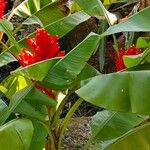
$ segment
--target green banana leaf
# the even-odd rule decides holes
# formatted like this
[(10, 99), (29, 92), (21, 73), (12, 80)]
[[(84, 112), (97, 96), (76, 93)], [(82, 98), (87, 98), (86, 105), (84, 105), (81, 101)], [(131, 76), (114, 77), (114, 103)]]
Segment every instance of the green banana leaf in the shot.
[(5, 80), (4, 79), (0, 85), (0, 91), (7, 96), (7, 98), (11, 99), (13, 95), (17, 92), (21, 90), (32, 83), (30, 80), (18, 74), (13, 75), (15, 74), (11, 75), (9, 75)]
[(49, 71), (47, 75), (41, 83), (43, 85), (46, 87), (48, 87), (57, 90), (64, 90), (68, 88), (74, 81), (78, 75), (82, 70), (86, 64), (86, 63), (97, 47), (98, 44), (100, 39), (99, 36), (99, 35), (92, 33), (90, 34), (89, 34), (85, 40), (84, 40), (71, 51), (55, 64), (53, 68)]
[[(30, 79), (32, 79), (36, 81), (42, 81), (47, 74), (50, 69), (58, 62), (59, 58), (52, 58), (54, 59), (45, 60), (31, 65), (26, 67), (22, 67), (12, 72), (13, 75), (17, 74), (21, 74), (20, 75), (28, 77)], [(40, 70), (40, 74), (39, 72)]]
[[(74, 13), (74, 14), (63, 18), (44, 27), (51, 35), (58, 35), (60, 39), (62, 37), (76, 27), (76, 26), (90, 18), (90, 16), (83, 12), (76, 12), (78, 13)], [(20, 40), (18, 43), (20, 47), (23, 47), (28, 48), (25, 37), (24, 39)], [(11, 46), (10, 49), (12, 51), (17, 52), (15, 47), (13, 46)], [(35, 36), (35, 32), (32, 34), (28, 36), (32, 36), (31, 37)], [(22, 50), (20, 48), (20, 50), (18, 52)]]
[(33, 126), (31, 121), (27, 119), (16, 119), (7, 123), (0, 127), (0, 148), (3, 150), (11, 150), (9, 149), (16, 150), (22, 150), (20, 149), (28, 150), (30, 146), (31, 141), (33, 133)]
[(42, 150), (45, 146), (46, 139), (47, 135), (48, 134), (46, 129), (44, 129), (46, 128), (42, 126), (44, 125), (42, 125), (37, 121), (32, 121), (34, 129), (34, 130), (31, 143), (29, 150)]
[(98, 143), (99, 147), (101, 144), (101, 148), (104, 144), (105, 143), (107, 143), (107, 141), (111, 141), (116, 139), (130, 130), (134, 128), (143, 122), (147, 117), (142, 117), (136, 114), (128, 113), (113, 112), (113, 111), (104, 110), (104, 111), (99, 112), (95, 115), (93, 116), (90, 124), (92, 131), (92, 136), (90, 139), (92, 142), (97, 143)]
[[(147, 123), (143, 125), (131, 130), (122, 136), (118, 138), (115, 142), (113, 142), (103, 149), (108, 150), (121, 150), (119, 149), (126, 150), (132, 150), (136, 148), (140, 150), (148, 150), (150, 147), (150, 137), (149, 133), (150, 129), (150, 123)], [(96, 149), (99, 150), (99, 149), (100, 148)]]
[(3, 112), (0, 116), (0, 125), (4, 124), (4, 123), (10, 115), (17, 107), (29, 92), (33, 87), (33, 85), (31, 85), (25, 88), (13, 95), (13, 97), (12, 97), (9, 105), (7, 110), (6, 110), (4, 114)]
[(100, 75), (92, 78), (87, 81), (85, 85), (75, 92), (78, 94), (78, 95), (87, 101), (95, 105), (116, 111), (129, 112), (141, 114), (150, 114), (150, 102), (149, 100), (150, 94), (149, 90), (150, 86), (148, 83), (150, 82), (150, 74), (149, 70), (143, 70), (139, 71), (130, 71), (113, 73), (104, 75)]
[(41, 0), (27, 0), (23, 2), (14, 9), (12, 10), (11, 15), (14, 14), (19, 15), (21, 17), (31, 16), (33, 14), (38, 11), (45, 6), (52, 2), (51, 0), (43, 0), (45, 1)]
[[(150, 6), (146, 8), (135, 14), (124, 21), (116, 25), (110, 27), (106, 30), (107, 31), (103, 33), (102, 36), (105, 36), (121, 32), (146, 32), (150, 31), (150, 25), (149, 27), (150, 21), (149, 16), (150, 10)], [(139, 22), (140, 19), (140, 24)]]
[(8, 52), (5, 51), (1, 53), (0, 56), (0, 67), (4, 66), (5, 65), (6, 65), (11, 62), (16, 61), (15, 57), (11, 54)]

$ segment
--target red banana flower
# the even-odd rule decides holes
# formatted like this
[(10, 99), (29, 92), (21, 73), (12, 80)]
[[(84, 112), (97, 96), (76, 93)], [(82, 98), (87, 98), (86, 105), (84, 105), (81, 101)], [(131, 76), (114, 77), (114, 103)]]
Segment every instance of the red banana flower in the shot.
[(136, 48), (134, 44), (132, 44), (125, 52), (125, 50), (121, 48), (119, 52), (120, 53), (116, 55), (115, 62), (117, 71), (121, 70), (126, 68), (123, 61), (123, 56), (126, 55), (137, 55), (143, 52), (137, 48)]

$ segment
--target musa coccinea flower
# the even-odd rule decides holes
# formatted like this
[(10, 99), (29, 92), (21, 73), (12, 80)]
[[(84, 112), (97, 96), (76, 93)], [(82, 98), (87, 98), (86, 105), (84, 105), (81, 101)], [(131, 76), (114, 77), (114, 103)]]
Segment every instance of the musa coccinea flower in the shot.
[[(6, 3), (7, 4), (6, 0), (0, 0), (0, 20), (3, 19), (4, 11), (6, 7)], [(1, 40), (3, 36), (3, 32), (0, 32), (0, 40)]]
[(34, 38), (27, 37), (26, 41), (31, 51), (30, 51), (25, 48), (23, 48), (20, 54), (17, 59), (18, 59), (19, 63), (23, 66), (27, 66), (35, 63), (41, 61), (52, 58), (56, 57), (60, 57), (64, 56), (65, 52), (64, 51), (60, 51), (60, 48), (58, 44), (58, 35), (52, 36), (44, 29), (37, 29), (36, 32), (36, 37)]
[(6, 0), (0, 0), (0, 19), (4, 18), (3, 17), (5, 8), (7, 3)]
[(132, 44), (125, 52), (125, 50), (121, 48), (119, 52), (120, 53), (116, 55), (115, 62), (116, 67), (117, 71), (119, 71), (126, 68), (123, 61), (123, 56), (126, 55), (137, 55), (143, 52), (139, 49), (137, 48), (136, 48), (134, 44)]
[[(35, 38), (33, 38), (27, 37), (26, 41), (31, 51), (25, 48), (22, 48), (21, 53), (16, 57), (20, 64), (20, 65), (24, 67), (41, 61), (56, 57), (63, 57), (65, 53), (65, 51), (60, 51), (60, 48), (58, 44), (58, 35), (52, 36), (44, 29), (37, 29)], [(36, 84), (35, 87), (54, 99), (56, 98), (55, 94), (54, 94), (55, 92), (50, 89), (44, 87), (38, 84)]]

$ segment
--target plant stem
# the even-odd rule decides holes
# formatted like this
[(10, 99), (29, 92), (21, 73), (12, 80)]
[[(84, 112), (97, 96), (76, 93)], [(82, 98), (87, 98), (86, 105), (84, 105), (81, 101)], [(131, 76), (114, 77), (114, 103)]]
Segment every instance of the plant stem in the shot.
[(0, 41), (0, 43), (4, 48), (4, 50), (2, 51), (9, 50), (9, 48), (4, 42)]
[(44, 126), (48, 133), (51, 147), (51, 150), (56, 150), (55, 143), (52, 132), (51, 131), (51, 130), (50, 126), (46, 125), (44, 122), (40, 121), (40, 123)]
[(52, 120), (52, 126), (51, 124), (52, 128), (56, 129), (58, 127), (58, 123), (62, 110), (64, 107), (64, 106), (66, 103), (69, 97), (74, 91), (72, 91), (68, 92), (68, 93), (62, 101), (59, 106), (57, 110), (54, 115), (53, 119)]
[(81, 98), (79, 98), (72, 107), (69, 111), (66, 116), (62, 122), (60, 133), (58, 143), (58, 150), (61, 150), (61, 144), (62, 140), (65, 130), (67, 127), (68, 123), (72, 117), (74, 113), (83, 101), (83, 99)]

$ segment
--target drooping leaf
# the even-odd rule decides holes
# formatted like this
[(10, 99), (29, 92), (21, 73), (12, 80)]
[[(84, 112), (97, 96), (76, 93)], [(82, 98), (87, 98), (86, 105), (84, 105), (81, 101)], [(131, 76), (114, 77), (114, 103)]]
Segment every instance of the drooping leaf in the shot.
[(110, 140), (111, 141), (119, 137), (124, 134), (128, 131), (132, 129), (136, 126), (140, 124), (142, 121), (146, 119), (146, 118), (143, 117), (143, 118), (136, 114), (129, 113), (125, 113), (115, 112), (105, 110), (100, 112), (93, 116), (91, 121), (92, 137), (92, 142), (97, 143), (99, 143), (99, 147), (101, 142), (102, 146), (104, 143), (105, 142)]
[[(150, 108), (149, 110), (150, 105), (149, 98), (150, 94), (149, 90), (150, 86), (148, 83), (150, 82), (150, 74), (149, 70), (142, 70), (140, 71), (130, 71), (107, 74), (108, 75), (100, 75), (92, 78), (88, 80), (88, 82), (82, 87), (78, 90), (76, 92), (78, 95), (87, 101), (98, 106), (106, 108), (111, 110), (118, 111), (129, 112), (143, 114), (150, 114)], [(112, 87), (113, 84), (113, 89)]]
[(85, 40), (84, 40), (78, 45), (70, 52), (54, 65), (54, 66), (49, 72), (41, 84), (45, 85), (44, 86), (52, 88), (52, 89), (63, 90), (67, 89), (73, 82), (76, 78), (77, 76), (82, 70), (86, 64), (86, 62), (90, 57), (97, 47), (99, 40), (99, 35), (92, 33), (90, 34), (89, 34)]
[(128, 132), (119, 138), (114, 142), (111, 143), (113, 144), (109, 144), (105, 149), (106, 150), (120, 150), (120, 147), (123, 150), (133, 150), (135, 147), (139, 149), (139, 150), (141, 149), (146, 150), (150, 148), (150, 142), (149, 144), (150, 138), (149, 132), (150, 130), (150, 123), (145, 123), (147, 124), (138, 127)]
[(101, 1), (97, 0), (76, 0), (81, 9), (83, 10), (88, 14), (92, 16), (99, 16), (97, 17), (101, 16), (105, 16), (106, 20), (111, 24), (113, 25), (117, 20), (117, 19), (116, 15), (113, 14), (108, 11), (107, 10), (104, 6)]
[[(150, 10), (150, 6), (146, 8), (141, 11), (130, 17), (124, 21), (116, 25), (109, 27), (106, 32), (103, 33), (103, 36), (109, 35), (121, 32), (146, 32), (150, 31), (150, 25), (149, 27), (150, 21), (149, 16)], [(140, 23), (139, 25), (139, 21), (140, 19)]]
[(11, 149), (16, 150), (22, 149), (26, 150), (29, 149), (33, 133), (33, 126), (31, 121), (27, 119), (17, 119), (9, 122), (0, 127), (0, 148), (3, 150), (7, 150)]

